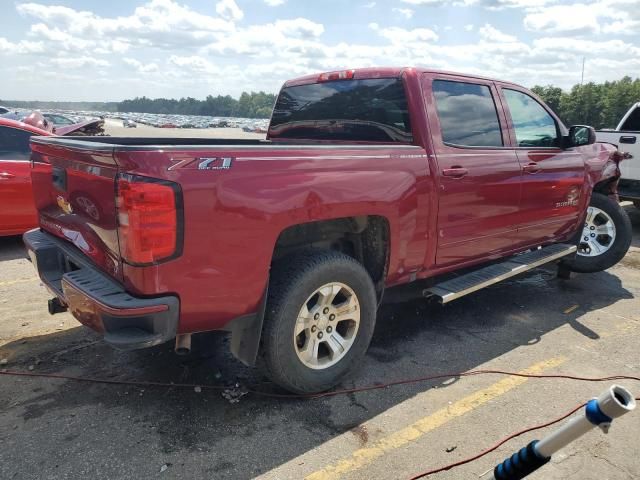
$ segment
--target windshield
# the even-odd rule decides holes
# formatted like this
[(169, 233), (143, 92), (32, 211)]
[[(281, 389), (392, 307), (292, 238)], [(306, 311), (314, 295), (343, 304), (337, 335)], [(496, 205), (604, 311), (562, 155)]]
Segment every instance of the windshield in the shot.
[(275, 105), (269, 131), (269, 138), (279, 138), (349, 141), (394, 142), (412, 143), (412, 138), (408, 107), (401, 78), (383, 78), (381, 79), (341, 80), (313, 84), (287, 87), (282, 90)]

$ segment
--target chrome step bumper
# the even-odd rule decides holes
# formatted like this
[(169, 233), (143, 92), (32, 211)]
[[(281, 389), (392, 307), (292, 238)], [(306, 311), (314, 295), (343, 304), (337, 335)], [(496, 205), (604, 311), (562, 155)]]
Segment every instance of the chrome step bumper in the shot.
[(424, 290), (424, 296), (435, 296), (440, 302), (444, 304), (481, 289), (550, 262), (575, 253), (577, 249), (576, 245), (555, 244), (546, 247), (510, 257), (502, 263), (491, 265), (443, 282)]

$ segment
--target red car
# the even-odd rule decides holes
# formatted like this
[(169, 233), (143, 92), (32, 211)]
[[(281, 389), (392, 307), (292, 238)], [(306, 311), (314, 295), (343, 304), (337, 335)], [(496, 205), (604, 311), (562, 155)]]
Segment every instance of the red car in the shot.
[(275, 104), (266, 141), (174, 138), (59, 137), (33, 138), (33, 178), (40, 228), (23, 235), (29, 254), (44, 283), (55, 294), (48, 304), (52, 313), (67, 309), (82, 323), (102, 333), (107, 343), (122, 349), (143, 348), (176, 338), (176, 352), (189, 351), (191, 334), (211, 330), (231, 331), (231, 352), (246, 364), (260, 363), (273, 381), (294, 392), (315, 392), (334, 387), (350, 370), (362, 363), (376, 323), (376, 311), (385, 288), (423, 278), (425, 294), (445, 303), (548, 262), (563, 261), (560, 273), (601, 271), (617, 263), (629, 248), (632, 232), (628, 217), (617, 202), (620, 154), (613, 145), (596, 143), (592, 127), (576, 125), (567, 128), (543, 102), (523, 87), (507, 82), (468, 75), (413, 68), (377, 68), (324, 73), (291, 80), (284, 85)]
[(30, 153), (30, 136), (39, 135), (48, 136), (53, 134), (45, 130), (16, 120), (0, 118), (0, 236), (16, 235), (21, 234), (37, 225), (37, 212), (34, 205), (31, 182)]

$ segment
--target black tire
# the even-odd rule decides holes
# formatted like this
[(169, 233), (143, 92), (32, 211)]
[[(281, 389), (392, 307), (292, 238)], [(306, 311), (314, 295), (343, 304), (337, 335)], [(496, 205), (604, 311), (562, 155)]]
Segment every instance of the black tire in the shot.
[[(309, 250), (277, 262), (272, 269), (262, 337), (260, 359), (265, 373), (273, 382), (294, 393), (313, 393), (325, 391), (335, 386), (361, 362), (369, 345), (375, 326), (377, 304), (374, 286), (370, 276), (361, 264), (354, 259), (340, 252), (317, 250)], [(293, 333), (299, 312), (305, 302), (317, 289), (331, 282), (339, 282), (349, 287), (355, 293), (360, 309), (360, 323), (351, 346), (337, 363), (323, 369), (314, 369), (307, 366), (299, 359), (295, 349)]]
[[(617, 264), (626, 254), (630, 246), (632, 239), (632, 228), (630, 220), (624, 209), (616, 202), (605, 195), (593, 192), (590, 205), (593, 206), (605, 212), (612, 220), (616, 230), (615, 238), (610, 248), (605, 252), (597, 256), (585, 256), (577, 254), (571, 260), (567, 260), (563, 262), (569, 269), (575, 272), (586, 273), (591, 273), (605, 270)], [(580, 244), (582, 233), (582, 228), (576, 236), (575, 241)]]
[(634, 200), (633, 203), (634, 207), (638, 209), (640, 209), (640, 200)]

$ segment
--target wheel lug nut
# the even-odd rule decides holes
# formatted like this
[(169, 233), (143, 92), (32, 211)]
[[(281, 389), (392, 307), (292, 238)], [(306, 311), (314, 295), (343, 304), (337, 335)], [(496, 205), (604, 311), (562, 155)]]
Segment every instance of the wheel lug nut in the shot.
[(315, 325), (311, 327), (311, 331), (314, 332), (318, 329), (317, 328)]
[(596, 236), (595, 233), (591, 233), (590, 235), (591, 237), (595, 237)]
[(329, 308), (324, 308), (323, 313), (325, 314), (329, 313)]
[(595, 228), (596, 227), (592, 226), (591, 225), (590, 230), (595, 230)]
[(316, 313), (313, 318), (315, 319), (313, 320), (318, 320), (320, 315), (318, 314), (320, 313)]
[(589, 239), (589, 237), (585, 236), (584, 239), (586, 241), (590, 240)]
[(329, 320), (331, 321), (335, 320), (335, 316), (336, 315), (332, 314), (329, 316)]
[(318, 332), (317, 337), (319, 338), (317, 339), (322, 339), (323, 335), (323, 333), (322, 332)]
[(331, 326), (327, 326), (326, 331), (328, 332), (326, 333), (330, 333), (332, 332), (332, 328)]

